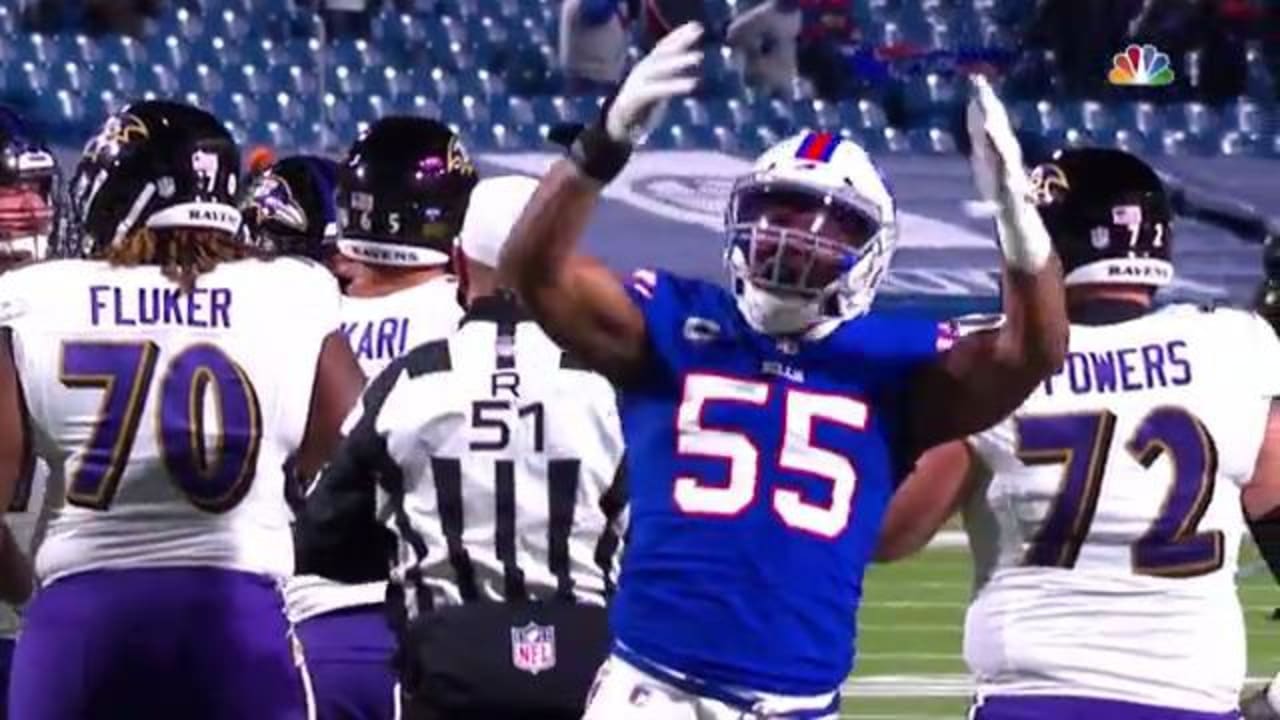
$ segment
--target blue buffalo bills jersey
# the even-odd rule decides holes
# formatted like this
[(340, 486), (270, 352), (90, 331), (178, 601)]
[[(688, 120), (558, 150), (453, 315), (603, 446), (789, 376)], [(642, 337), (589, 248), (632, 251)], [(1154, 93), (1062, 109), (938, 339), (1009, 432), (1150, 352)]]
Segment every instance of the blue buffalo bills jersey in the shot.
[(628, 289), (645, 316), (651, 351), (649, 372), (624, 387), (619, 397), (631, 482), (631, 532), (612, 615), (616, 639), (630, 652), (670, 669), (719, 686), (790, 695), (818, 695), (836, 690), (852, 669), (856, 611), (865, 567), (872, 558), (886, 506), (903, 464), (895, 455), (903, 429), (905, 391), (914, 372), (936, 357), (951, 338), (935, 321), (911, 315), (873, 313), (839, 324), (822, 338), (791, 341), (761, 334), (746, 324), (729, 293), (716, 285), (645, 270), (636, 273)]

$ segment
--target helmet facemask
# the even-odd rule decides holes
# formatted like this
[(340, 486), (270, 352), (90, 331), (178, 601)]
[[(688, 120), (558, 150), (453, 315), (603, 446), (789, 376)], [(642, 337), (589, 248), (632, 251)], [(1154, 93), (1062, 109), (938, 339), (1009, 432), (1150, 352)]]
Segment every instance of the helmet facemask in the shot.
[(726, 255), (740, 307), (750, 324), (759, 331), (771, 334), (803, 333), (827, 320), (849, 319), (866, 311), (887, 266), (894, 229), (892, 223), (882, 224), (874, 207), (852, 193), (826, 191), (797, 182), (762, 180), (754, 175), (738, 183), (734, 190), (726, 221), (729, 238)]
[(39, 261), (48, 256), (56, 218), (53, 178), (46, 178), (41, 180), (21, 181), (11, 184), (0, 185), (0, 272), (30, 262)]

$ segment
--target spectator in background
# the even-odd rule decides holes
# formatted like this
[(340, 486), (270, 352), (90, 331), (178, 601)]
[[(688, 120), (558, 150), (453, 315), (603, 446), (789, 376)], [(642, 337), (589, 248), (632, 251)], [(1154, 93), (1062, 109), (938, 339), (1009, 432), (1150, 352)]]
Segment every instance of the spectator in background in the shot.
[(813, 83), (817, 96), (829, 99), (837, 99), (854, 95), (859, 91), (858, 75), (855, 71), (853, 59), (862, 36), (855, 20), (852, 0), (789, 0), (801, 11), (801, 26), (798, 50), (799, 73)]
[(1075, 97), (1100, 95), (1106, 88), (1106, 79), (1113, 55), (1123, 49), (1129, 41), (1128, 26), (1141, 9), (1144, 0), (1040, 0), (1026, 34), (1026, 44), (1030, 47), (1052, 50), (1065, 93)]
[(801, 14), (794, 0), (766, 0), (736, 15), (728, 28), (726, 42), (741, 60), (744, 83), (751, 89), (770, 95), (791, 95), (798, 73), (797, 42), (801, 29)]
[(626, 66), (628, 41), (628, 27), (631, 16), (628, 3), (622, 0), (563, 0), (559, 29), (559, 60), (565, 76), (567, 92), (575, 94), (606, 94), (611, 92), (621, 80)]
[(634, 16), (639, 18), (641, 27), (639, 44), (642, 51), (647, 52), (663, 37), (675, 28), (689, 22), (699, 22), (704, 28), (703, 45), (719, 42), (718, 30), (710, 20), (706, 1), (684, 0), (630, 0)]

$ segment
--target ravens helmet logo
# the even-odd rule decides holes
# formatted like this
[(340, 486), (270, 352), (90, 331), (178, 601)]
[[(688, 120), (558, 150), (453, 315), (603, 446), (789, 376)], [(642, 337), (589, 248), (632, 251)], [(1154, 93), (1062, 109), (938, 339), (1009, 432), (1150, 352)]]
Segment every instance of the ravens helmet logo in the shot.
[(458, 137), (454, 136), (449, 142), (447, 156), (447, 166), (446, 171), (451, 173), (456, 172), (466, 175), (476, 175), (476, 170), (465, 148)]
[(83, 153), (86, 158), (96, 162), (108, 160), (118, 154), (123, 147), (135, 140), (149, 138), (150, 131), (142, 120), (131, 113), (124, 113), (108, 118), (101, 131), (89, 141)]
[(1064, 171), (1057, 164), (1047, 163), (1035, 167), (1030, 176), (1030, 193), (1032, 202), (1038, 206), (1049, 205), (1062, 199), (1070, 190), (1070, 184)]
[(273, 221), (285, 227), (304, 233), (308, 228), (308, 221), (306, 215), (294, 197), (292, 189), (286, 180), (269, 171), (258, 178), (253, 188), (249, 210), (255, 214), (257, 222), (262, 223)]

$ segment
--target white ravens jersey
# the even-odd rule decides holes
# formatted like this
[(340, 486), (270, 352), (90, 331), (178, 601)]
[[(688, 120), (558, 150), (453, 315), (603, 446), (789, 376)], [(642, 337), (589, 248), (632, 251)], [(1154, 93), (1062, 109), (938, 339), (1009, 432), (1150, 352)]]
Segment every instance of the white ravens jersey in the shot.
[(191, 293), (184, 293), (155, 266), (115, 267), (102, 261), (58, 260), (7, 273), (0, 285), (9, 314), (15, 359), (32, 424), (36, 454), (49, 463), (52, 518), (36, 557), (36, 571), (44, 585), (70, 573), (115, 567), (217, 566), (283, 578), (292, 572), (293, 556), (283, 466), (304, 435), (322, 340), (337, 328), (339, 295), (332, 275), (313, 262), (286, 258), (229, 262), (200, 277)]
[(977, 590), (965, 623), (965, 657), (978, 680), (980, 694), (1079, 695), (1209, 712), (1235, 709), (1245, 672), (1245, 636), (1234, 576), (1244, 523), (1240, 505), (1241, 487), (1250, 481), (1273, 397), (1280, 396), (1280, 342), (1262, 318), (1239, 310), (1171, 305), (1126, 322), (1097, 326), (1072, 324), (1069, 354), (1062, 370), (1044, 382), (1009, 419), (969, 440), (989, 478), (977, 487), (964, 511), (974, 553)]
[(443, 337), (456, 329), (463, 313), (457, 297), (458, 285), (454, 276), (442, 275), (425, 282), (385, 295), (373, 297), (344, 296), (341, 304), (342, 328), (366, 377), (372, 379), (393, 360), (420, 344)]
[[(45, 532), (49, 516), (47, 500), (49, 496), (47, 492), (49, 467), (43, 460), (36, 460), (29, 476), (21, 480), (4, 518), (17, 545), (26, 557), (32, 558)], [(0, 602), (0, 639), (11, 639), (16, 637), (20, 624), (21, 608)]]
[[(453, 275), (442, 275), (425, 282), (385, 295), (370, 297), (343, 296), (341, 305), (342, 329), (367, 379), (372, 380), (393, 361), (418, 345), (447, 336), (456, 330), (464, 312), (458, 301), (458, 283)], [(345, 608), (381, 603), (386, 597), (386, 582), (349, 585), (313, 575), (299, 575), (290, 579), (286, 587), (286, 604), (291, 621), (296, 623), (317, 615)]]

